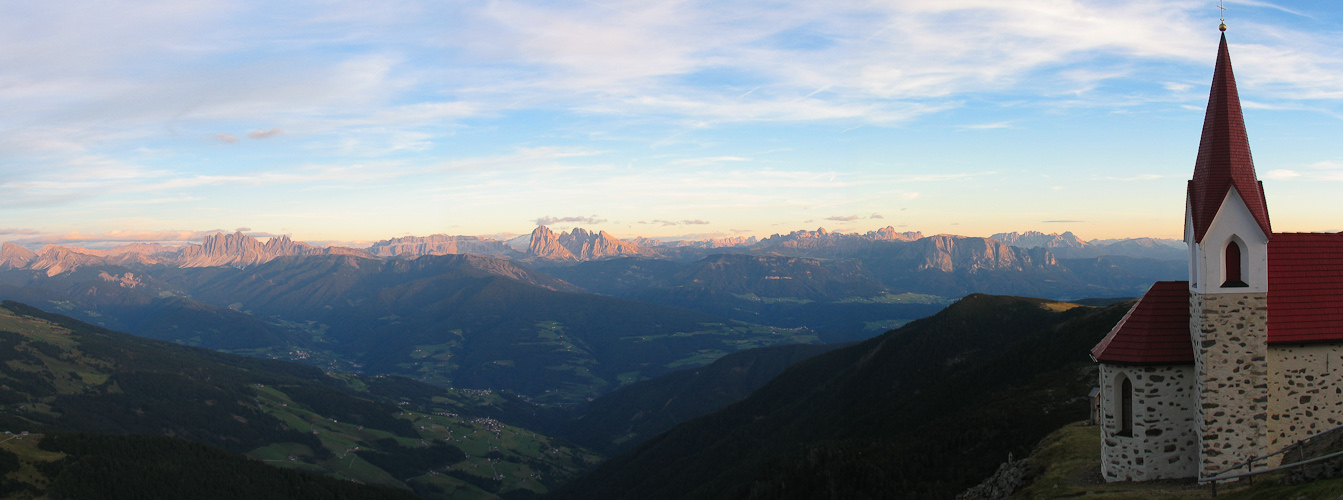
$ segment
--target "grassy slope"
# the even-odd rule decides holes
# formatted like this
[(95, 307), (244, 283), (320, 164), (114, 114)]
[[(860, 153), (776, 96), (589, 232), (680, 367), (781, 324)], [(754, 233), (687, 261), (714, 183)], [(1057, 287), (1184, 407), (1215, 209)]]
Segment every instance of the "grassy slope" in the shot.
[(727, 355), (704, 367), (675, 372), (622, 387), (593, 401), (581, 416), (565, 426), (564, 435), (586, 446), (609, 453), (622, 452), (685, 421), (717, 410), (742, 399), (796, 362), (844, 346), (840, 344), (795, 344), (745, 350)]
[(612, 460), (557, 493), (555, 498), (865, 498), (899, 493), (909, 498), (942, 498), (957, 493), (991, 473), (1009, 451), (1023, 456), (1037, 440), (1062, 424), (1086, 415), (1085, 393), (1094, 382), (1094, 368), (1084, 354), (1125, 313), (1126, 305), (1097, 309), (1037, 299), (972, 295), (938, 314), (872, 340), (798, 363), (743, 401), (677, 427)]
[[(1098, 427), (1071, 423), (1050, 434), (1037, 445), (1031, 456), (1036, 476), (1032, 483), (1012, 496), (1012, 500), (1047, 500), (1078, 497), (1117, 500), (1210, 498), (1210, 488), (1195, 486), (1192, 481), (1162, 481), (1143, 483), (1105, 483), (1100, 480), (1100, 440)], [(1257, 477), (1254, 484), (1226, 484), (1219, 486), (1219, 498), (1229, 500), (1264, 500), (1288, 498), (1297, 500), (1336, 499), (1343, 495), (1343, 479), (1320, 481), (1299, 485), (1285, 485), (1273, 474)]]
[(275, 468), (198, 443), (161, 436), (126, 435), (119, 436), (78, 433), (0, 435), (0, 495), (4, 498), (92, 498), (115, 499), (167, 498), (226, 499), (415, 499), (409, 491), (353, 483), (322, 476)]
[(0, 314), (0, 424), (16, 427), (78, 430), (105, 433), (167, 434), (205, 443), (283, 466), (393, 487), (411, 487), (427, 498), (490, 498), (513, 491), (545, 492), (595, 462), (599, 457), (566, 443), (492, 419), (508, 401), (487, 391), (447, 391), (404, 379), (330, 376), (310, 366), (230, 355), (116, 333), (6, 301)]

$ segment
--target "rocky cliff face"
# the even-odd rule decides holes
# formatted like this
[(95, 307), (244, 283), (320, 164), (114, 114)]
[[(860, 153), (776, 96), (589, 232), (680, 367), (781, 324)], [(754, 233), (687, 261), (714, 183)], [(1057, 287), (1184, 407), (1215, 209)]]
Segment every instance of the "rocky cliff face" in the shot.
[(8, 242), (4, 242), (0, 247), (0, 269), (11, 268), (24, 268), (37, 258), (36, 254), (24, 247)]
[(93, 251), (77, 248), (49, 245), (37, 251), (37, 258), (30, 262), (26, 268), (37, 270), (44, 270), (48, 276), (53, 276), (82, 267), (105, 264), (105, 259)]
[[(227, 235), (218, 233), (206, 237), (202, 245), (190, 245), (183, 248), (181, 254), (180, 267), (213, 267), (220, 266), (245, 267), (265, 262), (274, 257), (258, 240), (238, 232)], [(288, 244), (280, 243), (271, 246), (270, 251), (282, 248), (293, 251), (295, 245), (290, 242)]]
[(855, 248), (875, 242), (896, 241), (913, 241), (924, 237), (921, 232), (897, 232), (894, 227), (889, 226), (866, 234), (831, 232), (822, 227), (812, 231), (801, 230), (792, 232), (785, 235), (776, 234), (759, 242), (758, 247), (773, 247), (789, 249), (802, 249)]
[(83, 267), (113, 265), (127, 267), (163, 265), (183, 268), (227, 266), (242, 268), (264, 263), (285, 256), (320, 255), (348, 255), (372, 258), (370, 254), (362, 250), (340, 247), (319, 248), (293, 241), (287, 236), (273, 237), (265, 243), (239, 232), (227, 235), (218, 233), (206, 237), (202, 244), (177, 247), (140, 243), (99, 250), (49, 245), (34, 253), (18, 245), (6, 243), (0, 249), (0, 268), (43, 270), (50, 277)]
[(625, 241), (629, 243), (646, 249), (661, 248), (704, 248), (708, 249), (719, 248), (744, 247), (755, 245), (758, 241), (755, 236), (747, 237), (735, 236), (737, 237), (710, 238), (703, 240), (680, 240), (664, 241), (646, 237), (636, 237)]
[(560, 243), (558, 235), (545, 226), (538, 226), (531, 234), (530, 244), (528, 250), (528, 255), (536, 257), (551, 260), (578, 260), (565, 246)]
[(887, 227), (879, 229), (875, 231), (870, 231), (864, 236), (877, 240), (906, 241), (913, 241), (925, 237), (920, 231), (898, 232), (892, 225)]
[(938, 235), (918, 240), (902, 249), (902, 258), (918, 261), (917, 270), (931, 269), (946, 272), (963, 272), (1019, 270), (1057, 266), (1057, 261), (1047, 250), (1031, 251), (1013, 247), (995, 239), (957, 236), (953, 235)]
[(439, 234), (425, 237), (410, 236), (379, 241), (366, 249), (370, 254), (380, 257), (436, 255), (466, 254), (500, 256), (517, 256), (518, 252), (511, 248), (504, 242), (484, 239), (473, 236), (459, 236)]
[(589, 260), (609, 257), (643, 255), (652, 253), (643, 248), (620, 240), (603, 231), (593, 233), (576, 227), (573, 231), (559, 234), (557, 241), (579, 260)]
[(532, 233), (527, 254), (531, 257), (549, 260), (558, 260), (583, 261), (624, 256), (643, 256), (654, 255), (658, 252), (616, 238), (604, 231), (594, 233), (581, 228), (576, 228), (569, 232), (555, 233), (545, 226), (538, 226)]
[(1039, 247), (1055, 249), (1059, 248), (1080, 249), (1087, 248), (1089, 244), (1079, 239), (1071, 232), (1065, 232), (1061, 234), (1053, 233), (1044, 233), (1036, 231), (1029, 231), (1025, 232), (999, 233), (990, 237), (1011, 246), (1026, 248), (1032, 248)]

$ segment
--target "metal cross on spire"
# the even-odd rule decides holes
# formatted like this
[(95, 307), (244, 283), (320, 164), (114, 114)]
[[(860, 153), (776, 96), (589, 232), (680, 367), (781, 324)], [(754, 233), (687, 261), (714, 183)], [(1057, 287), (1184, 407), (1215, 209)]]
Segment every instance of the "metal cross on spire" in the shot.
[(1220, 20), (1219, 31), (1225, 32), (1227, 28), (1225, 22), (1225, 8), (1222, 4), (1222, 0), (1219, 1), (1218, 7), (1220, 11)]

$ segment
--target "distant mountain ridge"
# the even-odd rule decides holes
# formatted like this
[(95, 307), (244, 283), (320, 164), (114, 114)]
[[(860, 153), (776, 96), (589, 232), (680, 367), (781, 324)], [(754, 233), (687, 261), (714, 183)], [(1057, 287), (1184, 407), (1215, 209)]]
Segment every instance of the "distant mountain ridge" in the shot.
[(270, 238), (265, 242), (239, 232), (230, 234), (216, 233), (205, 237), (202, 243), (174, 247), (155, 244), (136, 243), (100, 250), (54, 245), (47, 245), (35, 252), (6, 241), (0, 249), (0, 269), (29, 269), (46, 271), (49, 277), (90, 266), (162, 265), (181, 268), (212, 267), (226, 267), (245, 268), (286, 256), (333, 255), (374, 256), (366, 251), (345, 247), (315, 247), (302, 242), (296, 242), (284, 235)]
[(1082, 241), (1071, 232), (1065, 232), (1061, 234), (1028, 231), (1023, 233), (1016, 232), (994, 234), (991, 238), (1001, 241), (1009, 245), (1024, 248), (1047, 248), (1058, 257), (1066, 259), (1099, 257), (1108, 255), (1132, 257), (1154, 258), (1160, 260), (1185, 260), (1187, 248), (1183, 240), (1150, 238), (1137, 238)]
[[(606, 287), (558, 270), (580, 263), (629, 258), (675, 262), (694, 262), (722, 254), (860, 262), (867, 272), (889, 291), (956, 297), (975, 292), (1065, 298), (1131, 296), (1139, 294), (1155, 279), (1183, 279), (1180, 268), (1155, 263), (1182, 260), (1185, 252), (1180, 241), (1143, 238), (1091, 243), (1081, 241), (1074, 234), (1003, 233), (987, 238), (941, 234), (929, 236), (888, 227), (863, 234), (834, 232), (821, 228), (774, 235), (752, 243), (750, 239), (707, 240), (701, 245), (647, 247), (617, 238), (603, 231), (593, 232), (580, 228), (558, 233), (540, 225), (528, 236), (502, 241), (476, 237), (440, 235), (383, 240), (363, 250), (344, 247), (315, 247), (280, 235), (263, 241), (241, 233), (209, 235), (201, 244), (176, 247), (137, 243), (100, 251), (51, 245), (34, 252), (12, 243), (0, 248), (0, 269), (28, 269), (40, 271), (51, 277), (83, 268), (117, 266), (140, 272), (153, 268), (251, 268), (280, 258), (343, 255), (374, 259), (406, 259), (429, 255), (482, 255), (517, 262), (545, 272), (556, 272), (587, 283), (583, 286), (594, 291)], [(1105, 266), (1080, 261), (1104, 256), (1131, 257), (1141, 260), (1109, 260)], [(1073, 269), (1078, 263), (1087, 269)]]
[(218, 233), (206, 236), (202, 243), (176, 247), (157, 244), (136, 243), (100, 250), (50, 244), (36, 251), (6, 241), (0, 249), (0, 269), (37, 269), (55, 275), (81, 267), (101, 265), (165, 265), (175, 267), (251, 267), (283, 256), (328, 255), (349, 255), (382, 258), (434, 255), (472, 254), (535, 262), (577, 262), (626, 257), (664, 258), (685, 261), (698, 259), (713, 253), (741, 253), (823, 258), (848, 258), (851, 253), (886, 243), (922, 243), (922, 251), (929, 252), (928, 261), (918, 268), (935, 268), (946, 271), (956, 267), (956, 261), (965, 261), (965, 242), (994, 255), (969, 258), (971, 269), (995, 268), (989, 260), (1008, 267), (1022, 267), (1015, 252), (1003, 252), (1001, 246), (978, 240), (992, 240), (1019, 249), (1045, 248), (1056, 258), (1074, 259), (1113, 255), (1171, 260), (1184, 259), (1183, 241), (1151, 238), (1082, 241), (1069, 231), (1060, 234), (1032, 231), (995, 234), (988, 238), (947, 235), (924, 236), (921, 232), (900, 232), (890, 226), (862, 234), (834, 232), (822, 228), (773, 235), (764, 239), (734, 237), (687, 241), (665, 241), (641, 237), (623, 240), (603, 231), (592, 232), (579, 227), (558, 234), (542, 224), (526, 238), (526, 245), (474, 236), (446, 235), (408, 236), (379, 241), (364, 249), (334, 246), (316, 247), (280, 235), (263, 241), (239, 232), (230, 234)]

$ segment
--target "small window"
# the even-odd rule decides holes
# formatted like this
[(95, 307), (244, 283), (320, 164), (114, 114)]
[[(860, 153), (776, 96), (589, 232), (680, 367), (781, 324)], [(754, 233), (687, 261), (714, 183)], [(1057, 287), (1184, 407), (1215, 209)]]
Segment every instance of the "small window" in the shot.
[(1244, 262), (1243, 253), (1241, 246), (1235, 239), (1228, 242), (1224, 254), (1224, 271), (1225, 281), (1221, 287), (1248, 287), (1247, 283), (1242, 280), (1242, 270)]
[(1120, 396), (1119, 435), (1130, 437), (1133, 435), (1133, 389), (1131, 381), (1126, 377), (1122, 377)]

